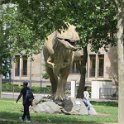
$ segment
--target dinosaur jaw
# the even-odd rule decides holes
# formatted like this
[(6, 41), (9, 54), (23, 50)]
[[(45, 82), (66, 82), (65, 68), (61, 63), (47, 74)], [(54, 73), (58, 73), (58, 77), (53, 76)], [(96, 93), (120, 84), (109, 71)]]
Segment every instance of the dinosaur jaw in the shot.
[(78, 48), (74, 46), (76, 46), (76, 42), (78, 41), (74, 41), (72, 40), (59, 38), (57, 36), (57, 39), (64, 47), (73, 51), (76, 51), (77, 49)]

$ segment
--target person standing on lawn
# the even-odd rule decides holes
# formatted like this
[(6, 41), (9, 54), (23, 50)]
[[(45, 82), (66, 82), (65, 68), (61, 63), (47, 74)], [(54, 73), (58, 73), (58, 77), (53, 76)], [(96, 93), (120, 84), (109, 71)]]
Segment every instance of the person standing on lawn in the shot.
[(84, 93), (84, 96), (83, 101), (88, 110), (88, 115), (90, 110), (90, 109), (92, 106), (90, 102), (90, 96), (88, 90), (87, 92), (87, 87), (85, 87), (84, 91), (83, 95)]
[[(30, 113), (29, 110), (29, 106), (32, 105), (32, 101), (29, 101), (27, 98), (27, 92), (30, 91), (31, 92), (30, 88), (28, 86), (28, 82), (26, 81), (23, 82), (23, 87), (20, 92), (19, 96), (17, 97), (16, 102), (16, 104), (21, 97), (23, 98), (23, 105), (24, 109), (22, 117), (19, 118), (21, 122), (24, 122), (25, 118), (26, 116), (27, 118), (27, 122), (30, 123), (31, 123)], [(34, 99), (33, 93), (32, 95), (32, 99)]]
[(87, 87), (85, 87), (84, 92), (84, 96), (83, 101), (86, 107), (87, 107), (88, 113), (90, 115), (97, 115), (97, 112), (96, 111), (90, 102), (90, 97), (89, 93), (87, 89)]

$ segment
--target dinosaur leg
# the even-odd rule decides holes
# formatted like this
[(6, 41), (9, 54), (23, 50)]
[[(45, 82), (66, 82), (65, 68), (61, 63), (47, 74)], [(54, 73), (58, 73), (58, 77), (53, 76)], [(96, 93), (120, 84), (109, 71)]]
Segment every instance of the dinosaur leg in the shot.
[(65, 95), (64, 90), (65, 92), (65, 87), (67, 80), (67, 78), (69, 74), (70, 68), (68, 67), (65, 68), (60, 71), (61, 72), (59, 81), (58, 82), (57, 88), (55, 96), (55, 99), (62, 100), (64, 99)]
[(46, 70), (49, 76), (52, 88), (52, 95), (54, 96), (56, 92), (58, 81), (58, 80), (57, 76), (53, 73), (53, 69), (48, 67), (47, 66)]

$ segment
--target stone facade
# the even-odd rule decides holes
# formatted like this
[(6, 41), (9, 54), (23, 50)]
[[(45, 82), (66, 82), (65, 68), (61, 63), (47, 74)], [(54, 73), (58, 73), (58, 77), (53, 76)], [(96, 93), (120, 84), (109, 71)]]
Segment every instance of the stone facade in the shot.
[[(91, 82), (93, 80), (112, 80), (113, 83), (117, 82), (117, 69), (118, 71), (117, 64), (117, 48), (115, 47), (111, 47), (107, 49), (109, 50), (105, 51), (102, 47), (99, 51), (100, 52), (96, 54), (90, 50), (90, 48), (89, 46), (88, 52), (88, 56), (87, 71), (87, 81)], [(93, 77), (90, 76), (90, 55), (96, 55), (96, 64), (95, 62), (96, 66), (95, 71), (95, 76)], [(101, 54), (103, 57), (103, 71), (104, 69), (103, 74), (103, 76), (99, 76), (98, 74), (99, 66), (99, 58), (98, 58)]]
[[(117, 83), (117, 52), (116, 47), (112, 47), (108, 48), (107, 52), (102, 48), (100, 49), (98, 53), (92, 52), (90, 49), (90, 45), (88, 48), (88, 55), (87, 68), (86, 81), (86, 85), (91, 85), (92, 80), (112, 80), (113, 84)], [(16, 62), (13, 62), (12, 65), (12, 69), (11, 71), (12, 77), (11, 77), (14, 82), (19, 82), (24, 80), (28, 80), (32, 82), (32, 84), (35, 84), (37, 82), (42, 82), (42, 86), (50, 85), (49, 81), (48, 79), (44, 79), (43, 76), (46, 72), (45, 73), (44, 59), (42, 53), (41, 51), (41, 53), (37, 55), (33, 55), (33, 61), (30, 61), (30, 58), (27, 59), (27, 67), (26, 65), (27, 70), (27, 74), (25, 75), (22, 74), (24, 68), (23, 64), (25, 64), (23, 60), (23, 57), (20, 58), (18, 66), (19, 71), (19, 75), (15, 76), (16, 74), (15, 75)], [(70, 74), (68, 78), (68, 82), (71, 82), (71, 80), (76, 80), (78, 83), (80, 79), (80, 74), (75, 72), (70, 72)], [(40, 85), (40, 84), (41, 83), (37, 84)]]

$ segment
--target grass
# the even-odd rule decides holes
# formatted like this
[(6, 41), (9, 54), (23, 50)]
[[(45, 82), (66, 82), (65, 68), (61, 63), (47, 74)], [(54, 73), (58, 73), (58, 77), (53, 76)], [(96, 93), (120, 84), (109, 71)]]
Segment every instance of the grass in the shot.
[[(33, 121), (34, 124), (41, 124), (39, 123), (46, 124), (96, 124), (104, 122), (115, 123), (119, 120), (117, 120), (117, 114), (118, 116), (117, 110), (118, 108), (117, 103), (111, 102), (94, 102), (92, 103), (97, 112), (101, 114), (97, 115), (88, 115), (90, 116), (84, 115), (71, 115), (55, 114), (37, 113), (31, 113), (31, 117)], [(22, 106), (21, 102), (17, 103), (14, 102), (16, 101), (4, 99), (0, 99), (0, 124), (19, 124), (18, 117), (22, 115), (22, 112), (20, 111), (22, 107)]]

